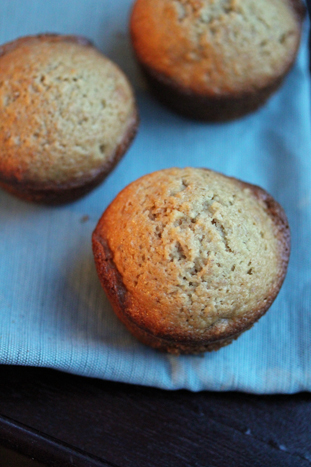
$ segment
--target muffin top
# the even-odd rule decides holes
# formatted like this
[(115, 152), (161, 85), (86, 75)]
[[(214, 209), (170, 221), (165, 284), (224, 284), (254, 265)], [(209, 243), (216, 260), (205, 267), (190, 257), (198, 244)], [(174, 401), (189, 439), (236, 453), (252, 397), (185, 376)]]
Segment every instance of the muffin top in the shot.
[(300, 25), (303, 15), (303, 8), (299, 0), (136, 0), (131, 19), (131, 28), (133, 44), (139, 60), (144, 65), (172, 80), (179, 85), (201, 94), (212, 95), (246, 92), (265, 87), (273, 79), (283, 75), (293, 62), (300, 40)]
[(119, 68), (95, 49), (86, 39), (74, 36), (41, 35), (19, 39), (0, 48), (0, 171), (3, 179), (40, 183), (62, 184), (70, 180), (73, 184), (82, 177), (86, 180), (93, 178), (114, 156), (115, 151), (136, 118), (135, 104), (132, 90), (126, 78)]
[(236, 321), (241, 323), (241, 319), (254, 317), (261, 310), (266, 310), (275, 297), (284, 279), (289, 253), (289, 233), (286, 218), (281, 207), (264, 191), (259, 188), (209, 170), (189, 168), (181, 169), (175, 168), (160, 171), (144, 176), (128, 186), (118, 195), (105, 212), (96, 230), (96, 234), (104, 238), (111, 252), (114, 264), (120, 275), (127, 294), (131, 318), (142, 327), (148, 329), (159, 335), (206, 335), (213, 327), (221, 334)]

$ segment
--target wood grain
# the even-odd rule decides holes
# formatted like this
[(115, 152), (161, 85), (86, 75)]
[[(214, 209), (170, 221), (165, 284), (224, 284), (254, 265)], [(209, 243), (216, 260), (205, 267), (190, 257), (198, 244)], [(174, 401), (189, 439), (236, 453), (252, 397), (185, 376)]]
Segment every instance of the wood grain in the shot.
[(0, 374), (0, 444), (10, 447), (48, 465), (57, 466), (90, 466), (165, 467), (222, 466), (257, 467), (282, 466), (286, 467), (311, 466), (311, 394), (302, 394), (287, 396), (259, 396), (237, 393), (221, 393), (177, 391), (173, 392), (83, 378), (50, 370), (1, 366)]

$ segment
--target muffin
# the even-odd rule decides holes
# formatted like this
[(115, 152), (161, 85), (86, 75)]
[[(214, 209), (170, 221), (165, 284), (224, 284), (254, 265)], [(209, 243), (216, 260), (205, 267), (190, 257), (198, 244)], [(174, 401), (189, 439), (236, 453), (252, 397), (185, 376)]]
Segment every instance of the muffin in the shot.
[(118, 67), (94, 48), (90, 42), (82, 37), (46, 34), (36, 36), (24, 37), (0, 47), (0, 186), (12, 193), (26, 200), (54, 204), (72, 201), (87, 193), (104, 179), (114, 167), (128, 148), (136, 132), (138, 121), (138, 115), (132, 89), (127, 79)]
[(93, 234), (93, 250), (98, 275), (115, 312), (132, 334), (145, 344), (170, 353), (196, 353), (218, 349), (228, 344), (255, 323), (268, 309), (278, 294), (286, 274), (290, 248), (290, 234), (286, 216), (280, 205), (263, 189), (206, 169), (192, 168), (173, 168), (152, 173), (133, 182), (120, 192), (101, 217)]
[(301, 25), (304, 15), (304, 7), (300, 0), (136, 0), (131, 17), (130, 27), (133, 46), (138, 61), (155, 96), (162, 102), (184, 116), (209, 121), (224, 121), (237, 118), (255, 110), (277, 89), (295, 61), (301, 34)]

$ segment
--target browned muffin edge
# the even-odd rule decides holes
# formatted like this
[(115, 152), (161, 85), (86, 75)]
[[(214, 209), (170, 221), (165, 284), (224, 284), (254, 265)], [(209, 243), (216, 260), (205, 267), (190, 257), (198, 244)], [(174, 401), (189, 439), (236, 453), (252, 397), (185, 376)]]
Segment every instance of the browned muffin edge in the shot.
[(104, 181), (122, 158), (130, 146), (135, 137), (138, 130), (139, 122), (139, 117), (137, 107), (135, 107), (134, 113), (128, 130), (116, 149), (114, 154), (107, 163), (102, 166), (92, 178), (80, 178), (79, 181), (72, 180), (62, 184), (58, 184), (49, 182), (45, 183), (40, 183), (31, 181), (23, 180), (17, 177), (13, 178), (7, 178), (1, 175), (1, 162), (0, 165), (0, 187), (17, 197), (23, 200), (42, 204), (53, 205), (65, 204), (76, 200), (84, 196)]

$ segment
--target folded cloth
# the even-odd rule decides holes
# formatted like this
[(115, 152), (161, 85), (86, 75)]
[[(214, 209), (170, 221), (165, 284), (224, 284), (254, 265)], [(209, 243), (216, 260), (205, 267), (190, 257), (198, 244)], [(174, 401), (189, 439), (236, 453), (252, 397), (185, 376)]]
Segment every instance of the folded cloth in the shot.
[[(208, 124), (189, 121), (170, 112), (152, 99), (140, 80), (130, 50), (127, 28), (130, 0), (118, 0), (104, 4), (99, 0), (41, 2), (37, 0), (31, 2), (2, 0), (0, 7), (0, 41), (5, 42), (18, 36), (46, 31), (81, 34), (90, 37), (101, 50), (121, 65), (136, 87), (141, 117), (140, 131), (131, 149), (106, 182), (88, 196), (73, 204), (54, 208), (24, 203), (0, 191), (0, 363), (47, 367), (86, 376), (170, 389), (209, 390), (236, 390), (257, 393), (291, 393), (311, 389), (311, 256), (309, 250), (311, 227), (311, 148), (310, 99), (307, 40), (305, 32), (297, 62), (281, 88), (261, 110), (240, 120), (224, 124)], [(199, 356), (170, 356), (146, 347), (133, 338), (114, 315), (97, 278), (91, 248), (91, 234), (105, 207), (125, 185), (142, 175), (160, 169), (174, 166), (190, 166), (207, 167), (263, 187), (281, 203), (289, 218), (292, 236), (292, 251), (288, 274), (280, 294), (267, 314), (249, 331), (228, 347)]]

